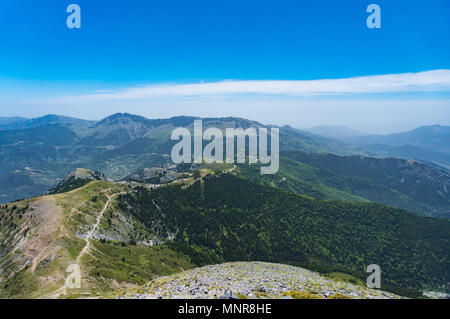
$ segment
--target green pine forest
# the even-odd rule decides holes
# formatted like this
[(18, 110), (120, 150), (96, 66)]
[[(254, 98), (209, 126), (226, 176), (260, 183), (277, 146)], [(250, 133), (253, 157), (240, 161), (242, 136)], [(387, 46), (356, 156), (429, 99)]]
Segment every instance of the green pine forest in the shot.
[(450, 262), (448, 258), (448, 250), (450, 238), (450, 221), (416, 215), (403, 210), (373, 203), (314, 199), (307, 196), (289, 193), (283, 190), (258, 184), (229, 174), (207, 176), (187, 187), (174, 184), (151, 190), (139, 187), (117, 199), (117, 209), (136, 218), (150, 229), (156, 229), (161, 234), (176, 234), (171, 246), (176, 250), (190, 256), (194, 264), (203, 265), (231, 261), (266, 261), (292, 264), (324, 273), (346, 273), (360, 279), (366, 279), (365, 266), (375, 263), (381, 266), (384, 289), (407, 295), (419, 294), (419, 289), (447, 285), (450, 278)]

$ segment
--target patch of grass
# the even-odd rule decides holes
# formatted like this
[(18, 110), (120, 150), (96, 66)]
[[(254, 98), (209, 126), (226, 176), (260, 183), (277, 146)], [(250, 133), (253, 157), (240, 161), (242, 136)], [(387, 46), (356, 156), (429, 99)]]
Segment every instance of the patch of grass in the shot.
[(295, 299), (323, 299), (322, 297), (315, 294), (310, 293), (303, 291), (294, 290), (292, 291), (286, 292), (282, 294), (282, 297), (286, 296), (290, 296)]
[(84, 240), (76, 238), (71, 239), (67, 238), (65, 238), (67, 243), (66, 249), (72, 259), (76, 259), (78, 255), (83, 248), (85, 244)]
[(351, 299), (351, 298), (345, 295), (338, 293), (337, 293), (333, 295), (328, 298), (329, 299)]
[(265, 292), (256, 291), (255, 293), (254, 291), (255, 296), (258, 298), (270, 298), (270, 296)]
[(325, 277), (334, 281), (338, 281), (342, 282), (349, 283), (356, 285), (364, 286), (364, 282), (360, 279), (356, 277), (345, 273), (339, 272), (330, 272), (332, 273), (327, 273), (323, 275)]
[(104, 243), (97, 241), (92, 241), (91, 251), (90, 255), (83, 256), (82, 261), (83, 268), (88, 269), (89, 277), (94, 278), (96, 288), (100, 290), (108, 290), (112, 282), (124, 284), (143, 284), (156, 277), (170, 275), (194, 267), (187, 256), (177, 252), (164, 245), (151, 247), (140, 245), (117, 245), (113, 243)]
[(16, 273), (11, 277), (4, 282), (0, 283), (0, 298), (9, 298), (7, 299), (16, 298), (26, 298), (32, 293), (36, 291), (38, 287), (38, 282), (35, 275), (25, 270)]

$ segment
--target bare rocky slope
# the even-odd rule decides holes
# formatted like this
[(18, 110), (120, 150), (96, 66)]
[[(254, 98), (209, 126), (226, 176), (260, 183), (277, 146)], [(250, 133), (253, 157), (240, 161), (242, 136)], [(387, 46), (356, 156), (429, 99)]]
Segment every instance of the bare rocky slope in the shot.
[(211, 265), (186, 271), (170, 276), (158, 278), (139, 288), (133, 288), (117, 292), (116, 298), (147, 299), (161, 298), (178, 299), (200, 299), (205, 298), (209, 299), (224, 298), (247, 299), (366, 299), (396, 299), (401, 297), (394, 294), (379, 290), (366, 288), (361, 284), (353, 284), (324, 277), (314, 272), (301, 268), (288, 265), (262, 262), (235, 262), (216, 265)]

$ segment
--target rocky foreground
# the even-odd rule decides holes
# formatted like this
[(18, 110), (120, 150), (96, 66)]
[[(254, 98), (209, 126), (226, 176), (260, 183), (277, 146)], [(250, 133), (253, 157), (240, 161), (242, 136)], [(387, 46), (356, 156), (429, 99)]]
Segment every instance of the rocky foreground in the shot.
[(216, 265), (212, 265), (194, 269), (170, 276), (157, 278), (142, 287), (129, 289), (118, 294), (116, 298), (154, 299), (152, 298), (177, 299), (201, 299), (232, 298), (247, 299), (266, 298), (275, 299), (279, 298), (288, 299), (292, 298), (305, 299), (392, 299), (400, 297), (390, 293), (348, 283), (330, 280), (314, 272), (301, 268), (287, 265), (259, 262), (235, 262)]

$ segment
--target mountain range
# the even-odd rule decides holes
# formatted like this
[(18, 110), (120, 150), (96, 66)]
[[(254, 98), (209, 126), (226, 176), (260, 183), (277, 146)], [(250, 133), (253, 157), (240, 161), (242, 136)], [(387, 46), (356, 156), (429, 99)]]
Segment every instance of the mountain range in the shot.
[[(280, 169), (275, 175), (260, 175), (259, 164), (172, 164), (169, 154), (175, 142), (170, 140), (172, 129), (182, 126), (192, 130), (195, 117), (176, 117), (168, 119), (150, 119), (130, 114), (118, 113), (96, 122), (53, 116), (17, 122), (20, 128), (0, 130), (0, 199), (5, 204), (0, 204), (0, 297), (72, 297), (108, 297), (127, 294), (119, 289), (134, 287), (140, 291), (147, 291), (146, 283), (161, 276), (174, 274), (186, 269), (230, 262), (260, 261), (293, 265), (315, 271), (333, 282), (332, 287), (344, 287), (337, 281), (360, 285), (366, 279), (365, 266), (376, 262), (383, 270), (383, 289), (404, 296), (419, 297), (425, 290), (446, 291), (449, 287), (450, 179), (448, 171), (438, 163), (385, 156), (368, 156), (368, 148), (285, 126), (280, 127)], [(203, 118), (203, 126), (224, 129), (228, 127), (263, 127), (258, 122), (240, 118)], [(72, 290), (65, 282), (67, 266), (75, 265), (83, 270), (82, 289)], [(309, 281), (317, 276), (309, 273), (303, 291), (286, 292), (290, 296), (330, 296), (329, 291), (322, 291)], [(353, 285), (351, 291), (340, 290), (332, 295), (356, 296)], [(411, 143), (421, 140), (417, 133), (409, 134)], [(446, 132), (439, 128), (434, 146), (439, 145), (438, 137)], [(259, 291), (250, 291), (249, 295), (265, 296)], [(364, 295), (380, 295), (365, 290)], [(429, 129), (417, 131), (429, 135)]]
[[(280, 174), (267, 178), (272, 183), (296, 192), (317, 198), (368, 201), (390, 205), (425, 215), (444, 217), (450, 216), (449, 190), (450, 190), (448, 171), (442, 165), (450, 159), (446, 152), (426, 151), (427, 157), (439, 152), (442, 162), (431, 162), (418, 159), (415, 152), (407, 152), (410, 148), (422, 150), (426, 139), (433, 140), (432, 149), (445, 144), (448, 130), (444, 127), (425, 127), (399, 135), (380, 137), (366, 137), (368, 141), (382, 141), (390, 144), (411, 142), (407, 146), (393, 146), (385, 144), (375, 153), (373, 144), (356, 146), (332, 138), (319, 136), (284, 125), (280, 130), (281, 169), (285, 183), (279, 183), (275, 180)], [(183, 116), (166, 119), (150, 119), (126, 113), (117, 113), (99, 121), (88, 121), (53, 115), (16, 122), (21, 128), (11, 129), (11, 124), (0, 125), (0, 201), (5, 203), (14, 200), (43, 194), (57, 184), (65, 176), (79, 167), (84, 167), (102, 172), (110, 179), (119, 180), (140, 170), (171, 164), (169, 154), (175, 142), (170, 140), (171, 131), (177, 127), (193, 128), (193, 121), (200, 118)], [(260, 123), (246, 119), (229, 117), (225, 118), (203, 118), (203, 126), (224, 129), (228, 127), (263, 127)], [(249, 167), (243, 167), (242, 172), (253, 180), (264, 180)], [(401, 159), (391, 158), (392, 149), (404, 148), (403, 156), (395, 156)], [(416, 161), (400, 160), (405, 157)]]
[(321, 126), (305, 130), (311, 133), (321, 136), (337, 140), (347, 144), (361, 147), (366, 150), (366, 155), (373, 156), (393, 157), (411, 159), (415, 159), (437, 164), (449, 168), (450, 164), (449, 153), (450, 155), (450, 126), (434, 125), (430, 126), (423, 126), (410, 131), (399, 133), (383, 135), (369, 135), (339, 126)]
[(26, 121), (29, 119), (25, 118), (16, 116), (17, 117), (0, 117), (0, 125), (5, 126), (15, 123), (22, 122), (22, 121)]
[(356, 130), (354, 130), (344, 126), (339, 126), (323, 125), (321, 126), (317, 126), (305, 129), (304, 130), (320, 136), (323, 136), (336, 139), (348, 137), (359, 136), (368, 135), (364, 133)]
[[(1, 125), (0, 136), (0, 202), (6, 202), (20, 198), (24, 198), (41, 194), (58, 183), (65, 175), (79, 167), (85, 167), (99, 170), (112, 179), (119, 179), (145, 167), (150, 167), (169, 163), (168, 155), (174, 143), (170, 139), (171, 130), (180, 126), (192, 128), (195, 117), (180, 117), (152, 120), (129, 114), (115, 114), (97, 122), (92, 122), (51, 115), (18, 123), (19, 129), (8, 129), (9, 125)], [(323, 138), (313, 138), (288, 127), (281, 129), (281, 149), (300, 150), (317, 152), (322, 150), (344, 154), (349, 150), (340, 147), (340, 143)], [(204, 118), (203, 126), (232, 127), (257, 127), (262, 125), (256, 122), (238, 118)], [(6, 190), (14, 179), (17, 191)]]
[(0, 118), (0, 130), (8, 130), (29, 129), (52, 124), (75, 125), (88, 125), (94, 122), (90, 121), (72, 118), (70, 117), (50, 114), (41, 117), (29, 119), (18, 117)]

